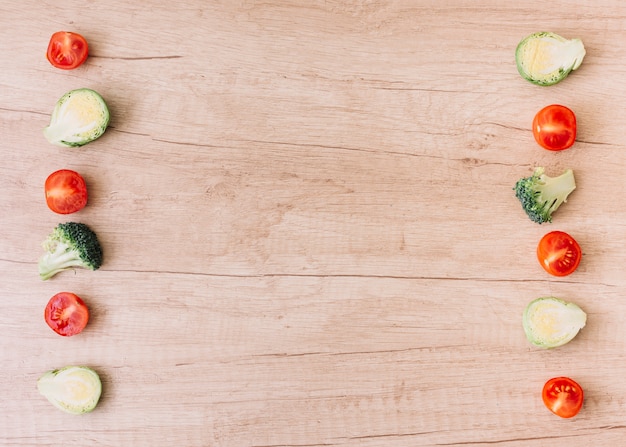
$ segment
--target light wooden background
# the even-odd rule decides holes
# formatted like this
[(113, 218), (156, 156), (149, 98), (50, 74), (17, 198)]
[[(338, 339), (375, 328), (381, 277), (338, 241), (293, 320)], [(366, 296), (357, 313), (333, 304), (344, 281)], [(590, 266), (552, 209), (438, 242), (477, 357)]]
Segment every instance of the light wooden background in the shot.
[[(422, 0), (236, 1), (22, 1), (0, 5), (0, 283), (0, 446), (179, 446), (183, 447), (374, 446), (618, 446), (626, 437), (626, 195), (626, 5), (615, 0), (527, 2)], [(90, 87), (102, 93), (112, 111), (111, 126), (103, 138), (78, 150), (48, 145), (41, 132), (57, 99), (67, 90)], [(580, 69), (559, 85), (541, 88), (524, 81), (515, 70), (514, 48), (523, 36), (541, 29), (583, 39), (588, 53)], [(45, 283), (38, 279), (36, 264), (43, 240), (57, 223), (70, 219), (88, 223), (99, 235), (106, 255), (102, 270), (66, 272)], [(574, 301), (588, 313), (588, 325), (571, 344), (544, 352), (529, 345), (521, 327), (521, 311), (530, 300), (547, 294)], [(36, 391), (35, 382), (44, 371), (70, 364), (90, 365), (102, 375), (104, 391), (99, 407), (88, 415), (70, 416), (55, 409)], [(549, 226), (528, 221), (512, 192), (512, 185), (539, 164), (554, 174), (570, 166), (579, 186)], [(549, 103), (561, 103), (575, 110), (580, 126), (576, 145), (563, 153), (551, 153), (536, 146), (529, 127), (535, 112)], [(573, 234), (585, 252), (579, 271), (563, 280), (547, 277), (533, 254), (540, 236), (556, 228)], [(50, 213), (43, 198), (43, 181), (53, 170), (73, 168), (85, 176), (91, 193), (88, 208), (67, 218)], [(81, 335), (63, 340), (44, 324), (43, 309), (50, 296), (64, 290), (80, 294), (92, 309), (92, 321)], [(539, 395), (544, 382), (555, 375), (570, 375), (586, 389), (586, 403), (577, 418), (562, 421), (544, 408)], [(82, 68), (67, 72), (53, 68), (44, 57), (49, 38), (57, 30), (80, 31), (91, 44), (91, 56)]]

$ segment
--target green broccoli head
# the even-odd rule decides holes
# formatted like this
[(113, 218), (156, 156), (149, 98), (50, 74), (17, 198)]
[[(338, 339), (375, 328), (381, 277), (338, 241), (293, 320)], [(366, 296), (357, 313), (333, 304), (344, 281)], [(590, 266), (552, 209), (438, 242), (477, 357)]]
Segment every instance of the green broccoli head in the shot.
[(42, 280), (47, 280), (59, 272), (72, 268), (82, 268), (96, 270), (102, 265), (102, 250), (96, 235), (85, 223), (67, 222), (58, 225), (43, 243), (45, 252), (38, 262), (39, 273)]
[(562, 203), (566, 202), (568, 196), (576, 187), (573, 171), (569, 169), (559, 176), (555, 177), (549, 177), (544, 173), (545, 169), (542, 167), (537, 167), (531, 176), (518, 180), (514, 188), (516, 196), (520, 201), (525, 212), (532, 221), (541, 224), (545, 222), (552, 222), (552, 213), (556, 211)]

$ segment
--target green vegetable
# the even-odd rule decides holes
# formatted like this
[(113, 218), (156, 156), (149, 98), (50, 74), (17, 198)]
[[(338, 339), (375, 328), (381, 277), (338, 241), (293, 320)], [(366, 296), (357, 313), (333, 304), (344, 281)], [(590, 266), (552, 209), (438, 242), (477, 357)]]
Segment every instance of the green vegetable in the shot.
[(50, 125), (44, 129), (44, 135), (50, 143), (61, 146), (74, 147), (82, 146), (98, 138), (103, 135), (108, 125), (110, 117), (108, 108), (101, 95), (90, 89), (82, 88), (67, 92), (58, 101), (52, 113)]
[(542, 167), (537, 167), (531, 176), (518, 180), (514, 187), (515, 195), (520, 201), (524, 210), (530, 219), (539, 224), (552, 221), (552, 214), (566, 201), (568, 196), (576, 187), (573, 171), (569, 169), (559, 176), (555, 177), (550, 177), (544, 173), (545, 169)]
[(59, 272), (72, 268), (84, 268), (96, 271), (102, 264), (102, 250), (96, 235), (86, 224), (73, 222), (69, 222), (58, 225), (48, 236), (43, 245), (45, 252), (38, 262), (39, 273), (42, 280), (47, 280)]
[(544, 297), (533, 300), (529, 303), (525, 309), (523, 315), (523, 327), (527, 338), (533, 345), (547, 349), (561, 346), (571, 341), (586, 324), (586, 315), (584, 311), (574, 303), (569, 303), (563, 300), (552, 297)]
[(521, 41), (516, 48), (515, 56), (518, 71), (523, 78), (535, 84), (545, 86), (556, 84), (566, 78), (570, 72), (577, 69), (581, 64), (586, 53), (583, 43), (579, 38), (569, 40), (551, 32), (538, 32), (528, 36)]
[(101, 381), (97, 373), (91, 368), (84, 366), (67, 366), (60, 369), (49, 371), (42, 375), (37, 382), (37, 387), (40, 393), (44, 396), (56, 407), (70, 414), (81, 414), (90, 412), (95, 408), (100, 398), (102, 389)]

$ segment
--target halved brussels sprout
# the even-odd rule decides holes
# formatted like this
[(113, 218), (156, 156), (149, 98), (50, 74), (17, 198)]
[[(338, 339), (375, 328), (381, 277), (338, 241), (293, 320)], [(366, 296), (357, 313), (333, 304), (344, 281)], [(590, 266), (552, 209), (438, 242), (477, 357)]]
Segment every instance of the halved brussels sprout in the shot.
[(583, 43), (579, 38), (569, 40), (551, 32), (539, 32), (530, 35), (523, 39), (517, 46), (515, 55), (517, 68), (521, 76), (534, 84), (546, 86), (555, 84), (566, 78), (570, 72), (577, 69), (581, 64), (586, 53)]
[(571, 341), (586, 324), (586, 313), (579, 307), (576, 304), (567, 302), (558, 298), (550, 297), (543, 297), (534, 300), (529, 303), (525, 309), (523, 315), (523, 327), (527, 338), (533, 345), (547, 349), (561, 346)]
[(93, 90), (85, 88), (68, 91), (57, 102), (51, 116), (50, 125), (44, 129), (44, 135), (49, 142), (56, 145), (70, 147), (82, 146), (100, 137), (105, 131), (109, 123), (110, 116), (108, 108), (102, 96)]
[(82, 414), (92, 411), (96, 406), (101, 395), (102, 388), (100, 379), (98, 375), (93, 369), (83, 366), (67, 366), (60, 369), (49, 371), (40, 377), (37, 383), (37, 387), (40, 393), (48, 399), (53, 405), (61, 410), (71, 414)]

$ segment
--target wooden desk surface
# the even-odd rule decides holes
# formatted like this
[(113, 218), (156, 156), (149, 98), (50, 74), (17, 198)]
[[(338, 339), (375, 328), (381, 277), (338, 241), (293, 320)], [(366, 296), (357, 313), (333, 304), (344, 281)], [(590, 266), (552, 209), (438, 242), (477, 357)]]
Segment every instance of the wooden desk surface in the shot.
[[(179, 446), (183, 447), (374, 446), (619, 446), (626, 437), (626, 180), (626, 5), (617, 1), (354, 1), (49, 1), (27, 0), (0, 5), (0, 145), (1, 299), (0, 326), (0, 446)], [(78, 150), (52, 147), (41, 135), (56, 101), (66, 90), (91, 87), (102, 94), (112, 110), (111, 126), (102, 138)], [(583, 39), (588, 53), (581, 68), (558, 86), (538, 87), (523, 80), (516, 71), (513, 51), (521, 38), (540, 29)], [(67, 271), (44, 283), (36, 274), (42, 241), (57, 223), (70, 219), (87, 223), (99, 234), (106, 258), (100, 271)], [(526, 341), (521, 325), (521, 311), (530, 300), (547, 294), (574, 301), (588, 313), (588, 324), (572, 343), (550, 352), (534, 348)], [(71, 416), (54, 409), (36, 390), (36, 380), (44, 371), (70, 364), (90, 365), (101, 374), (104, 390), (99, 407), (89, 415)], [(578, 187), (548, 226), (527, 220), (511, 189), (515, 181), (542, 164), (552, 174), (568, 167), (575, 171)], [(554, 102), (574, 109), (579, 123), (576, 146), (559, 154), (545, 151), (534, 143), (530, 125), (535, 112)], [(87, 179), (91, 201), (83, 211), (67, 217), (53, 214), (44, 204), (43, 183), (48, 174), (62, 167), (77, 170)], [(534, 257), (539, 237), (555, 228), (574, 235), (585, 252), (578, 272), (561, 280), (547, 276)], [(62, 290), (80, 294), (90, 307), (93, 318), (84, 333), (66, 340), (53, 333), (43, 321), (43, 309), (50, 296)], [(544, 382), (557, 374), (575, 378), (587, 392), (582, 412), (572, 420), (560, 420), (544, 407), (539, 396)], [(84, 66), (72, 71), (55, 70), (44, 57), (50, 34), (61, 29), (79, 32), (90, 41), (91, 54)]]

